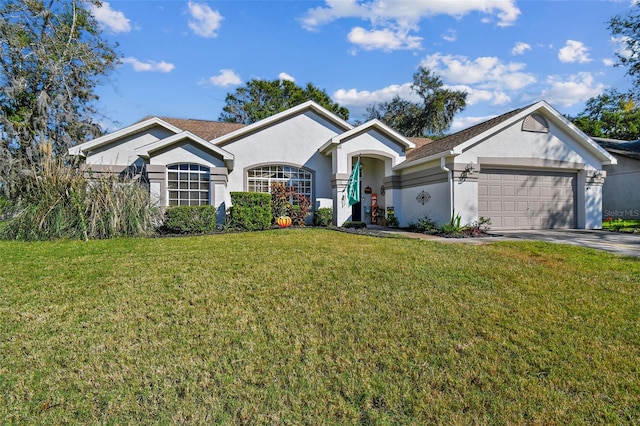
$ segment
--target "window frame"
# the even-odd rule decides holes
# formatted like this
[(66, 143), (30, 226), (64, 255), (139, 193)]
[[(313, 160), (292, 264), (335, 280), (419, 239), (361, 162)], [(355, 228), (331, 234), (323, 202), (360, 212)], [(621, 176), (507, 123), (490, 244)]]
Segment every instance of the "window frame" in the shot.
[[(293, 164), (281, 163), (264, 163), (245, 168), (245, 187), (248, 192), (256, 192), (271, 193), (271, 185), (274, 181), (283, 183), (289, 187), (293, 185), (295, 188), (295, 193), (300, 194), (308, 198), (311, 203), (313, 203), (314, 192), (314, 172), (310, 169)], [(251, 175), (261, 169), (264, 176)], [(282, 177), (278, 176), (274, 177), (273, 174), (282, 174)], [(260, 180), (263, 183), (257, 184)]]
[[(166, 166), (167, 202), (167, 206), (193, 206), (210, 205), (211, 201), (211, 187), (210, 183), (211, 175), (211, 167), (197, 163), (185, 162), (183, 163), (174, 163)], [(175, 172), (175, 178), (171, 177)], [(171, 186), (175, 183), (175, 188)], [(181, 196), (186, 193), (186, 197)], [(186, 173), (186, 179), (183, 178)]]

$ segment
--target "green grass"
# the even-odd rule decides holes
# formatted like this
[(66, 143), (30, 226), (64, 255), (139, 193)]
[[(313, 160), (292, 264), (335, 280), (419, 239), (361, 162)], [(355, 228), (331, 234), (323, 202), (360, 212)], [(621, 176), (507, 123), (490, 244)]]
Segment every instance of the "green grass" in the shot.
[(586, 249), (532, 242), (507, 242), (488, 245), (444, 244), (415, 240), (375, 238), (323, 230), (296, 229), (200, 237), (23, 243), (0, 241), (0, 424), (170, 424), (638, 424), (640, 420), (640, 261)]

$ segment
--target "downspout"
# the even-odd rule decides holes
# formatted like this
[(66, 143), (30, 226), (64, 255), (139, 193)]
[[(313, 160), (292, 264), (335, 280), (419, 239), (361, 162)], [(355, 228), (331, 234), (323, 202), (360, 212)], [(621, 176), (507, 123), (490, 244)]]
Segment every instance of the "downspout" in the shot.
[(447, 173), (447, 180), (449, 188), (450, 202), (450, 213), (449, 217), (451, 218), (453, 217), (454, 207), (454, 194), (453, 190), (454, 190), (452, 183), (452, 171), (448, 168), (446, 166), (446, 157), (442, 156), (444, 157), (441, 157), (441, 164), (440, 166), (441, 170)]

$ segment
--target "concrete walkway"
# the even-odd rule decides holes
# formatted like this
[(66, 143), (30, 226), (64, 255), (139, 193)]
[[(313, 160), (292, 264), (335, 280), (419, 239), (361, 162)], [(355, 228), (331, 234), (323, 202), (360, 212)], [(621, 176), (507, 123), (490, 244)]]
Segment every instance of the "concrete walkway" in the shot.
[(447, 238), (431, 235), (392, 230), (380, 227), (378, 229), (384, 232), (393, 232), (407, 237), (449, 243), (484, 244), (498, 241), (521, 240), (546, 241), (547, 242), (576, 245), (605, 251), (627, 256), (640, 257), (640, 234), (630, 234), (596, 230), (537, 230), (515, 231), (500, 231), (490, 232), (490, 236), (477, 238)]
[(610, 252), (622, 255), (640, 257), (640, 234), (632, 234), (613, 232), (598, 230), (541, 230), (537, 231), (504, 231), (496, 232), (498, 238), (509, 240), (533, 240), (576, 245)]

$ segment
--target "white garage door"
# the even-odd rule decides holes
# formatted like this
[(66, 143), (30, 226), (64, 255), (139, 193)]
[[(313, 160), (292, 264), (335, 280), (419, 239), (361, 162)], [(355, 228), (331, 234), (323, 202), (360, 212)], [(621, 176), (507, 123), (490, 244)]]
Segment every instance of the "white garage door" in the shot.
[(572, 173), (482, 169), (479, 175), (478, 192), (478, 215), (491, 218), (491, 229), (497, 230), (504, 229), (530, 229), (575, 228), (576, 173)]

